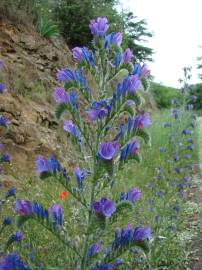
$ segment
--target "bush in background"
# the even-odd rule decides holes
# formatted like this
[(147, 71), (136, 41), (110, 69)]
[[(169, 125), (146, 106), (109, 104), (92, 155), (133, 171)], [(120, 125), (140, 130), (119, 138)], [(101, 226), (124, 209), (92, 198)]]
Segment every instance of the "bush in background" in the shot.
[(182, 95), (178, 88), (168, 87), (161, 84), (156, 83), (152, 83), (151, 86), (151, 91), (157, 104), (157, 105), (160, 109), (167, 108), (171, 108), (171, 101), (174, 97), (176, 99), (177, 103), (178, 106), (182, 105)]
[[(192, 86), (191, 93), (193, 95), (193, 99), (195, 100), (193, 100), (194, 108), (195, 109), (197, 110), (202, 109), (202, 83), (198, 83), (200, 84), (196, 84)], [(196, 100), (194, 97), (197, 97)]]

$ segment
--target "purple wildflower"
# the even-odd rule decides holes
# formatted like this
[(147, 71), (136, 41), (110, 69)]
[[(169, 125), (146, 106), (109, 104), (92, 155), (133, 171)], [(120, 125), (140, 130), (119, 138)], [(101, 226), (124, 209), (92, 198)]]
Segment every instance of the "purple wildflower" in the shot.
[(82, 48), (80, 47), (76, 47), (72, 49), (72, 51), (73, 59), (78, 62), (82, 61), (83, 59), (83, 55)]
[(171, 123), (167, 122), (164, 122), (163, 125), (164, 128), (171, 127)]
[(6, 193), (5, 197), (8, 198), (16, 195), (16, 189), (12, 187), (11, 188), (10, 187)]
[(186, 135), (190, 135), (194, 132), (192, 130), (184, 129), (182, 132), (182, 134)]
[(144, 241), (146, 239), (150, 239), (151, 237), (151, 228), (147, 226), (143, 227), (137, 227), (134, 232), (133, 236), (133, 240), (136, 241)]
[(179, 173), (183, 172), (183, 168), (175, 168), (175, 170), (178, 174)]
[(62, 212), (62, 207), (58, 204), (53, 204), (55, 205), (51, 205), (53, 206), (49, 208), (49, 211), (52, 217), (52, 222), (57, 224), (58, 225), (62, 226), (63, 221)]
[(0, 94), (4, 93), (6, 89), (6, 85), (2, 83), (0, 83)]
[(111, 200), (107, 198), (103, 198), (99, 201), (94, 201), (92, 204), (92, 209), (95, 213), (96, 214), (103, 216), (108, 218), (112, 216), (112, 215), (116, 210), (115, 205), (114, 207), (114, 202)]
[(87, 176), (88, 175), (87, 170), (83, 169), (82, 171), (79, 167), (76, 167), (75, 169), (74, 167), (73, 174), (75, 177), (77, 181), (78, 187), (81, 188), (83, 187), (83, 182)]
[(101, 247), (99, 243), (96, 243), (92, 244), (89, 248), (88, 252), (88, 256), (91, 257), (97, 254), (101, 251)]
[(17, 242), (21, 242), (23, 238), (23, 233), (21, 232), (16, 232), (16, 233), (11, 235), (10, 240), (13, 241)]
[(138, 202), (136, 201), (140, 200), (141, 196), (141, 191), (139, 189), (135, 188), (131, 188), (127, 193), (127, 199), (133, 203)]
[(53, 97), (56, 103), (61, 104), (61, 103), (65, 103), (65, 104), (69, 103), (70, 100), (69, 95), (65, 90), (64, 88), (60, 87), (56, 87), (53, 93)]
[(173, 160), (175, 161), (179, 161), (180, 157), (176, 154), (173, 155)]
[(100, 145), (98, 152), (99, 157), (104, 160), (112, 160), (114, 156), (115, 156), (119, 149), (119, 145), (117, 141), (116, 143), (115, 141), (113, 142), (102, 142)]
[(142, 68), (141, 66), (141, 77), (146, 78), (148, 78), (150, 75), (150, 70), (149, 70), (147, 65), (146, 64), (143, 64)]
[(130, 62), (133, 57), (133, 54), (131, 50), (129, 49), (131, 48), (127, 48), (124, 52), (122, 58), (123, 58), (123, 62), (126, 64)]
[(111, 45), (116, 45), (120, 47), (122, 42), (122, 34), (121, 32), (117, 32), (117, 33), (114, 32), (106, 36), (105, 41), (105, 48), (107, 48)]
[(15, 208), (16, 212), (21, 216), (28, 215), (32, 215), (33, 213), (32, 207), (32, 203), (30, 201), (18, 199), (16, 201)]
[(49, 171), (49, 166), (48, 161), (44, 156), (40, 155), (39, 155), (36, 160), (35, 165), (36, 163), (36, 169), (37, 173), (41, 174), (42, 173), (48, 173)]
[(67, 82), (71, 80), (75, 80), (75, 73), (69, 69), (65, 68), (61, 69), (62, 70), (58, 69), (56, 74), (57, 80)]
[(123, 81), (121, 82), (120, 87), (121, 87), (123, 92), (135, 93), (138, 89), (139, 88), (141, 83), (138, 76), (136, 75), (133, 75), (125, 77)]
[(0, 159), (1, 162), (10, 162), (11, 160), (10, 155), (8, 154), (3, 154)]
[(0, 262), (0, 269), (5, 270), (12, 270), (10, 269), (15, 270), (19, 269), (22, 270), (31, 270), (28, 266), (24, 264), (24, 263), (19, 257), (17, 254), (17, 253), (14, 252), (9, 254), (8, 255), (3, 257)]
[(11, 225), (12, 223), (12, 219), (10, 217), (6, 217), (5, 219), (4, 217), (3, 224), (3, 225), (8, 226), (6, 225)]
[(127, 144), (124, 148), (121, 149), (120, 160), (120, 161), (124, 161), (127, 157), (128, 156), (132, 156), (137, 155), (140, 149), (140, 145), (138, 141), (136, 139), (132, 139), (134, 140), (131, 140), (131, 142)]
[(92, 107), (92, 109), (91, 110), (87, 110), (86, 113), (90, 119), (92, 121), (96, 121), (98, 119), (102, 119), (106, 117), (111, 108), (104, 99), (103, 101), (98, 102), (98, 101), (93, 102)]
[(178, 110), (176, 109), (172, 109), (171, 112), (174, 119), (178, 119), (179, 115), (178, 114)]
[(7, 127), (10, 122), (7, 117), (2, 115), (1, 117), (0, 115), (0, 126)]
[(144, 114), (138, 115), (135, 117), (134, 122), (134, 128), (140, 128), (138, 129), (147, 128), (150, 124), (151, 126), (151, 120), (149, 115), (146, 111)]
[(92, 35), (100, 37), (103, 37), (106, 33), (108, 29), (108, 21), (106, 17), (98, 17), (97, 20), (91, 20), (89, 26), (89, 27), (91, 31)]

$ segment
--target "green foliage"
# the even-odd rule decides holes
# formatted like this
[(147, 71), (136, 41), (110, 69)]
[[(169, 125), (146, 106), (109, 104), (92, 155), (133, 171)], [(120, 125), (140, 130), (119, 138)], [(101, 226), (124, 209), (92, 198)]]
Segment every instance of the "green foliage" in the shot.
[(192, 101), (193, 105), (194, 105), (194, 109), (198, 110), (202, 109), (202, 83), (197, 84), (193, 85), (191, 90), (191, 94), (197, 97), (198, 98), (194, 101)]
[(153, 35), (148, 29), (147, 22), (144, 20), (138, 20), (136, 16), (131, 12), (127, 12), (123, 13), (123, 18), (124, 38), (125, 46), (131, 48), (134, 54), (135, 60), (143, 61), (148, 60), (148, 61), (152, 61), (153, 50), (150, 48), (142, 44), (148, 43), (147, 42), (147, 38), (151, 38)]
[(176, 88), (164, 86), (164, 85), (156, 83), (152, 83), (151, 86), (151, 91), (157, 104), (160, 109), (163, 108), (170, 108), (171, 106), (171, 100), (176, 97), (178, 106), (182, 104), (182, 95), (178, 89)]
[(50, 39), (48, 38), (53, 38), (59, 36), (59, 31), (58, 26), (51, 21), (45, 17), (41, 17), (40, 19), (39, 26), (39, 31), (41, 36)]

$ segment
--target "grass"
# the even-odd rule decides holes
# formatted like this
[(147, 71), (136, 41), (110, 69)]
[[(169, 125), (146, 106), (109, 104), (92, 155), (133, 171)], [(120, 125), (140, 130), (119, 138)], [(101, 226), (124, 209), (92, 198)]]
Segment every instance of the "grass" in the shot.
[[(186, 244), (180, 237), (185, 228), (185, 220), (187, 219), (185, 209), (186, 197), (181, 197), (182, 193), (178, 185), (181, 179), (187, 174), (192, 174), (188, 168), (179, 174), (175, 172), (175, 168), (183, 165), (187, 163), (195, 163), (199, 160), (197, 150), (193, 151), (192, 160), (188, 161), (181, 159), (176, 163), (172, 161), (173, 154), (179, 152), (180, 156), (184, 155), (185, 151), (179, 146), (176, 150), (176, 145), (168, 142), (168, 138), (169, 134), (175, 131), (177, 142), (186, 142), (188, 137), (181, 135), (182, 127), (186, 127), (189, 123), (187, 120), (188, 115), (181, 121), (180, 126), (175, 124), (175, 120), (171, 118), (170, 111), (162, 111), (152, 115), (153, 123), (149, 131), (151, 135), (151, 146), (146, 146), (142, 143), (141, 145), (142, 163), (137, 163), (131, 160), (117, 176), (117, 181), (114, 187), (113, 192), (114, 200), (118, 198), (120, 191), (127, 191), (131, 186), (140, 188), (142, 192), (142, 198), (137, 204), (134, 210), (128, 214), (124, 213), (120, 220), (121, 225), (124, 226), (129, 223), (135, 226), (138, 224), (151, 226), (153, 230), (153, 237), (151, 253), (147, 259), (154, 269), (162, 270), (167, 269), (174, 270), (183, 269), (186, 264), (187, 253)], [(41, 180), (34, 176), (27, 179), (19, 179), (18, 197), (23, 199), (36, 200), (48, 208), (54, 203), (61, 203), (64, 209), (64, 213), (67, 227), (68, 234), (75, 239), (78, 246), (81, 246), (83, 229), (82, 218), (83, 212), (81, 206), (69, 195), (67, 199), (61, 202), (58, 195), (65, 189), (52, 178)], [(30, 222), (26, 223), (23, 230), (25, 237), (24, 242), (16, 247), (21, 255), (28, 260), (31, 265), (37, 265), (43, 262), (43, 269), (64, 269), (69, 262), (68, 258), (73, 255), (60, 241), (38, 224), (33, 221), (30, 228)], [(135, 249), (134, 253), (137, 269), (148, 269), (145, 263), (145, 259), (139, 251)], [(102, 237), (102, 242), (109, 242), (111, 237), (108, 234)], [(171, 122), (171, 128), (164, 128), (162, 124), (166, 122)], [(166, 151), (160, 152), (160, 147), (164, 147)], [(75, 269), (73, 264), (70, 269)], [(194, 148), (197, 149), (196, 143)], [(116, 224), (112, 227), (116, 228)], [(194, 137), (197, 136), (195, 132)]]

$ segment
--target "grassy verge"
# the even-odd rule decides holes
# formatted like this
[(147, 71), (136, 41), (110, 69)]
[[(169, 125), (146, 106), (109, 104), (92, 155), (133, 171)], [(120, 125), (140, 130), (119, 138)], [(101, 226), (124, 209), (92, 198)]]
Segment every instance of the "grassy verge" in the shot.
[[(114, 190), (114, 200), (118, 199), (121, 191), (127, 191), (130, 186), (138, 187), (142, 192), (142, 198), (136, 205), (135, 209), (128, 214), (126, 212), (121, 218), (121, 223), (124, 227), (128, 222), (134, 225), (138, 224), (151, 226), (153, 231), (153, 237), (151, 253), (146, 260), (138, 249), (132, 250), (136, 267), (135, 269), (148, 269), (145, 262), (149, 263), (153, 269), (169, 269), (171, 270), (184, 269), (187, 257), (186, 244), (183, 237), (183, 233), (185, 228), (186, 214), (185, 209), (187, 197), (187, 191), (190, 184), (189, 180), (183, 181), (184, 177), (191, 177), (192, 172), (189, 168), (185, 168), (187, 164), (197, 163), (198, 157), (197, 144), (194, 145), (194, 150), (189, 153), (192, 157), (188, 160), (183, 156), (188, 152), (183, 148), (188, 145), (187, 140), (198, 136), (196, 131), (191, 137), (183, 135), (181, 131), (183, 127), (189, 127), (188, 113), (178, 126), (170, 115), (170, 111), (162, 111), (153, 115), (152, 120), (153, 124), (150, 128), (151, 140), (151, 146), (146, 146), (141, 143), (142, 162), (138, 163), (130, 161), (117, 177), (117, 181)], [(63, 205), (68, 235), (75, 238), (78, 245), (82, 242), (82, 233), (83, 229), (82, 220), (82, 210), (81, 206), (76, 204), (70, 194), (64, 202), (60, 200), (59, 195), (64, 189), (52, 179), (40, 180), (35, 176), (28, 179), (22, 179), (18, 189), (18, 197), (23, 199), (36, 200), (41, 203), (47, 208), (53, 203), (60, 203)], [(25, 238), (22, 244), (17, 245), (17, 249), (22, 256), (28, 260), (31, 265), (40, 265), (41, 261), (44, 263), (42, 269), (64, 269), (72, 255), (69, 250), (65, 249), (62, 243), (39, 225), (33, 222), (31, 227), (29, 222), (24, 227), (24, 232)], [(102, 240), (104, 244), (111, 240), (109, 235), (104, 235)], [(180, 156), (178, 161), (173, 160), (174, 153)], [(173, 133), (176, 137), (175, 144), (172, 140)], [(182, 172), (176, 172), (176, 168), (182, 168)], [(171, 127), (164, 127), (166, 123), (170, 123)], [(9, 233), (6, 231), (5, 236)]]

